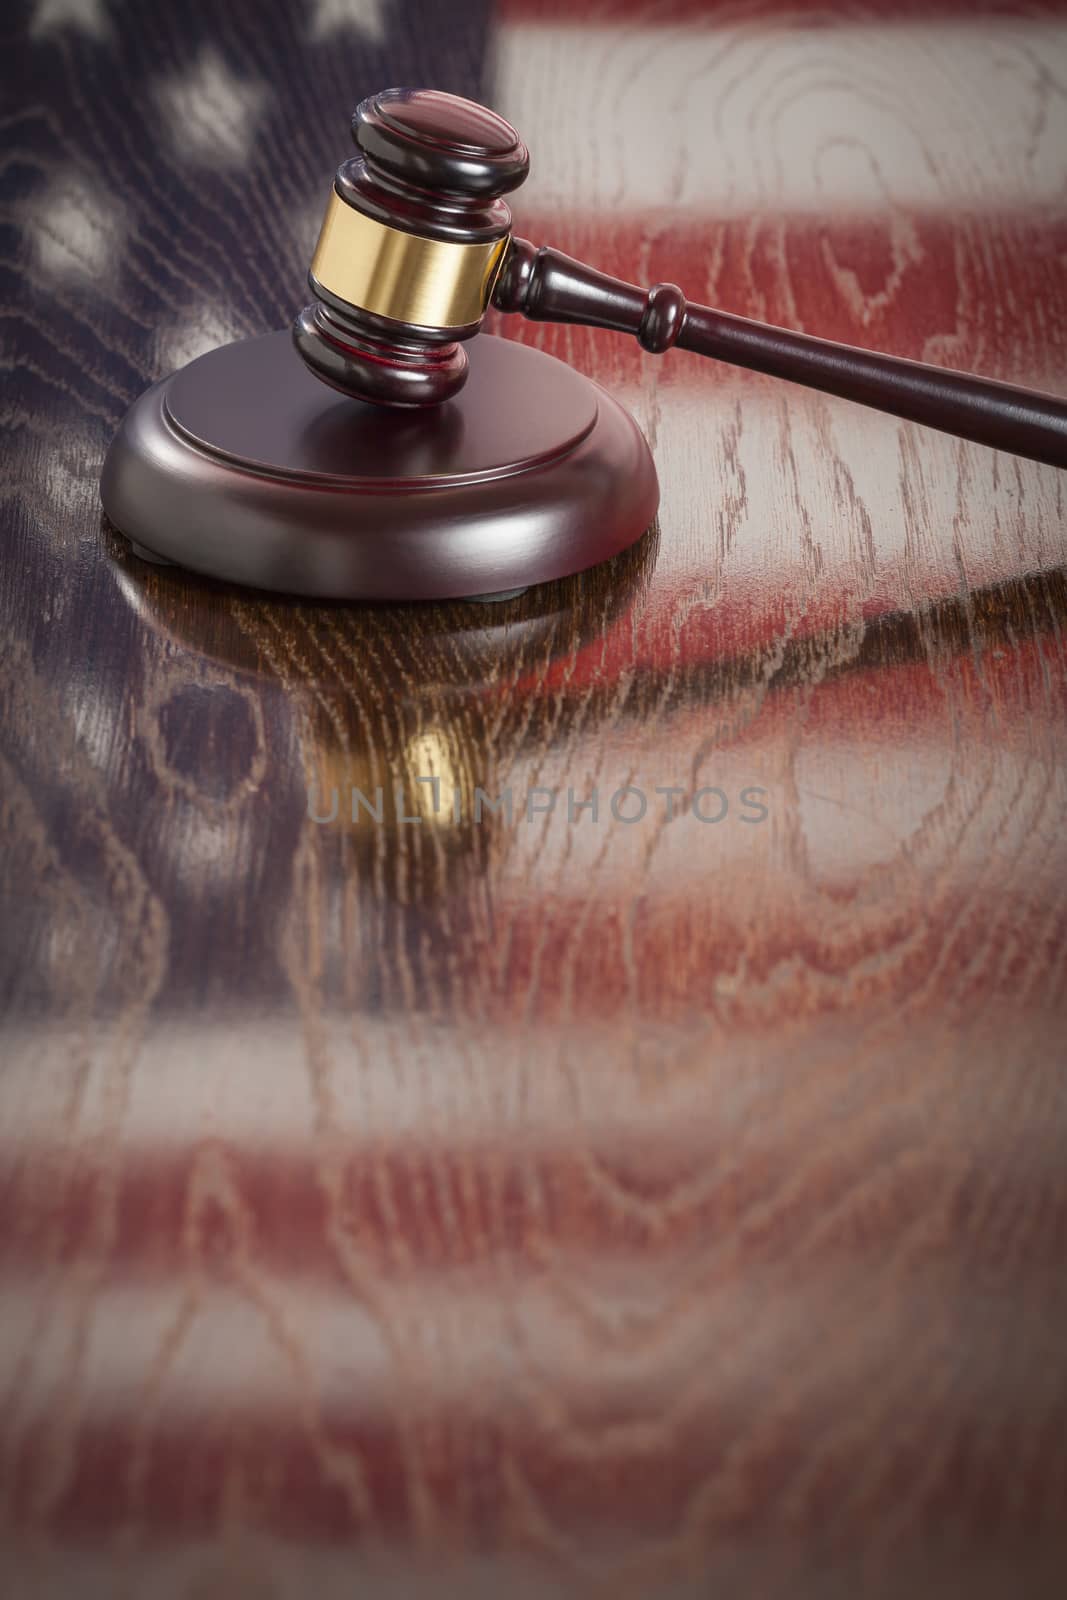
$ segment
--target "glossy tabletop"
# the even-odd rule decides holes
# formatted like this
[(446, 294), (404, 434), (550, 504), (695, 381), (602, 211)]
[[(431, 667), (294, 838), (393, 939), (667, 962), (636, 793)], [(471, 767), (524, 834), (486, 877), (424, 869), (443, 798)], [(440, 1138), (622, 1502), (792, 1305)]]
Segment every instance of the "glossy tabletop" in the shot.
[(533, 153), (516, 229), (638, 282), (677, 281), (694, 300), (863, 345), (1067, 392), (1067, 7), (1047, 4), (610, 0), (441, 5), (438, 0), (12, 0), (0, 22), (4, 112), (0, 690), (0, 1593), (46, 1600), (452, 1600), (1060, 1596), (1067, 1567), (1067, 476), (682, 353), (653, 358), (621, 336), (495, 320), (495, 329), (562, 355), (626, 402), (651, 440), (663, 488), (658, 525), (612, 565), (494, 606), (320, 607), (215, 586), (139, 561), (98, 510), (99, 465), (122, 413), (146, 385), (216, 344), (284, 326), (294, 312), (354, 103), (387, 83), (429, 84), (483, 99), (514, 121)]

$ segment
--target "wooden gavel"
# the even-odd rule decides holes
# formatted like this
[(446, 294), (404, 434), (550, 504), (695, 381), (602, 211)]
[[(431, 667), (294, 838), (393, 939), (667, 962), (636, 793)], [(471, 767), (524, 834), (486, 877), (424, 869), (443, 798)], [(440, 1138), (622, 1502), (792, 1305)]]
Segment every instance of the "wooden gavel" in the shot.
[(522, 183), (529, 169), (528, 151), (510, 124), (487, 108), (441, 92), (391, 89), (363, 101), (353, 117), (353, 135), (361, 154), (340, 166), (308, 277), (316, 301), (298, 314), (293, 339), (306, 364), (320, 379), (353, 398), (393, 406), (434, 406), (455, 395), (466, 381), (468, 362), (462, 343), (477, 333), (488, 306), (537, 320), (595, 326), (634, 334), (644, 349), (660, 355), (674, 346), (801, 384), (993, 447), (1059, 466), (1067, 466), (1067, 401), (1045, 393), (800, 334), (688, 302), (679, 287), (661, 283), (647, 291), (596, 271), (561, 253), (511, 236), (512, 213), (502, 197)]

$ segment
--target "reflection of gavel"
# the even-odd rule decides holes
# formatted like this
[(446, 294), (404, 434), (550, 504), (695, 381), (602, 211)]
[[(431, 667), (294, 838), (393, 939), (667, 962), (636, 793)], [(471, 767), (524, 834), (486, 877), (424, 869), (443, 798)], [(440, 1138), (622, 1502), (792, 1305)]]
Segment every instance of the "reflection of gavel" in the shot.
[(502, 196), (522, 183), (529, 166), (527, 150), (509, 124), (487, 108), (440, 92), (391, 89), (361, 103), (352, 122), (360, 155), (340, 166), (309, 275), (316, 302), (299, 313), (292, 332), (301, 356), (318, 377), (348, 395), (386, 405), (434, 405), (457, 393), (467, 377), (467, 359), (462, 342), (475, 334), (489, 305), (539, 320), (596, 326), (634, 334), (645, 349), (658, 354), (676, 346), (802, 384), (991, 446), (1060, 466), (1067, 465), (1067, 401), (1040, 392), (815, 338), (688, 303), (679, 288), (665, 283), (646, 291), (595, 271), (554, 250), (511, 237), (511, 213)]

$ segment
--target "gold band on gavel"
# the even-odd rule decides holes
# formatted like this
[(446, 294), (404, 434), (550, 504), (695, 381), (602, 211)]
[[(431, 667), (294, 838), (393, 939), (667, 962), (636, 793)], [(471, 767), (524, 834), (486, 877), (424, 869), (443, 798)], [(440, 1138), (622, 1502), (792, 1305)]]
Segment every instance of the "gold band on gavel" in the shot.
[(478, 322), (486, 311), (508, 242), (507, 238), (472, 244), (441, 241), (403, 232), (369, 218), (343, 201), (334, 189), (329, 202), (311, 266), (312, 275), (322, 287), (346, 303), (396, 321), (440, 329), (459, 328)]

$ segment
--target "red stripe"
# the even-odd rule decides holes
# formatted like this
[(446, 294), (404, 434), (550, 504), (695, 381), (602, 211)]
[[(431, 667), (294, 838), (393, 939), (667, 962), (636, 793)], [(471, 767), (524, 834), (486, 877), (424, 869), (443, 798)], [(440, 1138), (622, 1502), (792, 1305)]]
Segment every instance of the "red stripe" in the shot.
[[(994, 377), (1055, 387), (1067, 367), (1067, 297), (1062, 290), (1067, 256), (1067, 212), (1022, 211), (1014, 214), (887, 215), (851, 220), (838, 217), (735, 217), (726, 221), (635, 217), (582, 219), (566, 213), (546, 217), (523, 212), (516, 202), (515, 233), (560, 249), (608, 273), (637, 283), (676, 282), (692, 300), (824, 337), (944, 365), (978, 368)], [(646, 369), (664, 383), (713, 382), (714, 366), (686, 352), (673, 351), (665, 358), (644, 355), (633, 338), (601, 331), (536, 324), (494, 314), (493, 330), (538, 345), (596, 375), (638, 382)], [(1004, 315), (1003, 283), (1013, 284), (1012, 313)]]

